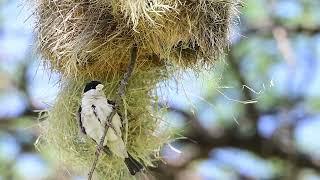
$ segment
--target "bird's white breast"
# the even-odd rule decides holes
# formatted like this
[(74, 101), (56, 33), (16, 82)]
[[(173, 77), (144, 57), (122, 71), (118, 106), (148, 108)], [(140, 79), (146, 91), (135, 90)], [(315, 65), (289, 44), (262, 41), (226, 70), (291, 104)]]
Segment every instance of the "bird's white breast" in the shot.
[[(82, 112), (81, 118), (84, 129), (85, 128), (87, 135), (93, 139), (99, 144), (100, 140), (104, 133), (105, 125), (109, 116), (113, 110), (113, 106), (109, 104), (107, 99), (103, 96), (84, 96), (82, 100)], [(111, 123), (113, 127), (109, 127), (106, 136), (103, 146), (107, 145), (113, 153), (120, 157), (124, 158), (128, 157), (128, 155), (124, 143), (122, 139), (122, 135), (121, 131), (122, 123), (119, 115), (116, 113), (112, 119)]]

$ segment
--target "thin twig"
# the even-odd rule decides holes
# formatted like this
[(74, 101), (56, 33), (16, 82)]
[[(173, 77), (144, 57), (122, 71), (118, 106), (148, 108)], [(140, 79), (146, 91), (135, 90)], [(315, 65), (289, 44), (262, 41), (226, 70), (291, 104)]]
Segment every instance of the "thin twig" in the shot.
[(127, 85), (130, 78), (134, 69), (136, 62), (137, 58), (138, 48), (136, 44), (134, 44), (131, 50), (130, 64), (128, 66), (126, 73), (125, 73), (123, 78), (120, 82), (120, 84), (117, 92), (117, 96), (115, 99), (115, 107), (108, 117), (107, 120), (108, 123), (106, 123), (104, 133), (100, 140), (99, 144), (96, 150), (95, 157), (94, 161), (88, 174), (88, 180), (91, 180), (99, 159), (100, 154), (102, 149), (103, 149), (103, 144), (109, 127), (113, 128), (111, 124), (111, 121), (113, 117), (116, 113), (119, 106), (125, 94), (126, 85)]
[(117, 94), (120, 98), (115, 99), (119, 101), (119, 102), (117, 102), (116, 101), (116, 106), (119, 103), (120, 103), (121, 100), (125, 94), (125, 88), (128, 83), (129, 80), (132, 75), (132, 71), (133, 72), (137, 57), (137, 52), (138, 50), (137, 45), (134, 45), (131, 50), (130, 64), (129, 65), (127, 71), (124, 75), (123, 79), (121, 80), (120, 85), (118, 90), (118, 94)]

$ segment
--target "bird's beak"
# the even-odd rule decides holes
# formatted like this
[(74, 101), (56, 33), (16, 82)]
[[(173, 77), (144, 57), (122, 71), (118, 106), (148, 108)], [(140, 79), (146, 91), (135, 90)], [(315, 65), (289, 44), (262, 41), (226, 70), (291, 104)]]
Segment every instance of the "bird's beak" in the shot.
[(96, 86), (96, 90), (100, 91), (105, 87), (101, 84), (100, 84)]

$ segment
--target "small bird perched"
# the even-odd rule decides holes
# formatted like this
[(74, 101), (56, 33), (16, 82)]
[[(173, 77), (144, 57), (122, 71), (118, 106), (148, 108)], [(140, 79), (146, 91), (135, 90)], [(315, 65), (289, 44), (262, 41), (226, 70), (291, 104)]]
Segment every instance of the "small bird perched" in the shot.
[(117, 112), (112, 118), (111, 122), (107, 122), (109, 116), (112, 112), (115, 107), (115, 103), (107, 99), (103, 91), (102, 90), (104, 86), (98, 81), (92, 81), (86, 84), (82, 98), (81, 105), (79, 109), (78, 114), (79, 124), (81, 132), (85, 134), (94, 140), (98, 145), (104, 133), (105, 127), (107, 123), (109, 127), (107, 131), (106, 137), (104, 141), (103, 146), (111, 151), (111, 153), (121, 158), (123, 158), (126, 165), (129, 170), (131, 175), (135, 175), (135, 174), (143, 169), (143, 165), (131, 156), (127, 151), (124, 143), (122, 137), (122, 131), (121, 133), (122, 123), (121, 118)]

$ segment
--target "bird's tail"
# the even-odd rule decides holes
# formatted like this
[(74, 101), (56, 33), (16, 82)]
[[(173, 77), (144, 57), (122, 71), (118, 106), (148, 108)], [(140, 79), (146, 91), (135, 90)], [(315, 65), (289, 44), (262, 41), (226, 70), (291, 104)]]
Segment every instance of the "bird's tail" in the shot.
[(131, 175), (135, 175), (136, 173), (141, 171), (143, 169), (143, 165), (138, 161), (135, 159), (128, 153), (128, 158), (125, 158), (125, 163), (130, 172)]

